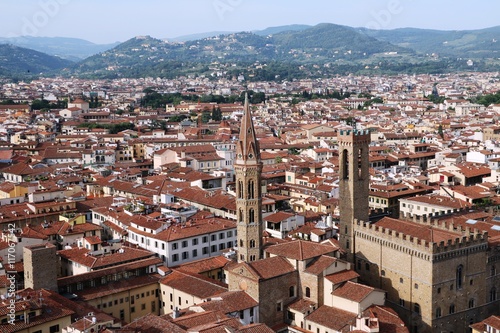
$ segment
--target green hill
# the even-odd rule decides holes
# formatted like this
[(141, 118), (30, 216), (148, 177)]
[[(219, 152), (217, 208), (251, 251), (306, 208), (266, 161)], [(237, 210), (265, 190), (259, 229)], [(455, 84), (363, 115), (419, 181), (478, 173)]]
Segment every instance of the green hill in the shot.
[(450, 31), (432, 30), (408, 28), (389, 30), (378, 30), (358, 29), (358, 31), (382, 41), (388, 42), (403, 47), (410, 48), (419, 53), (426, 54), (430, 54), (434, 53), (440, 55), (467, 58), (489, 58), (500, 57), (500, 26), (490, 28), (477, 30)]
[(280, 27), (273, 29), (279, 33), (260, 35), (250, 32), (243, 32), (209, 37), (193, 41), (179, 42), (168, 42), (147, 36), (133, 38), (112, 49), (90, 57), (74, 66), (72, 70), (72, 74), (108, 78), (124, 76), (161, 76), (172, 77), (177, 75), (206, 74), (215, 69), (226, 71), (246, 70), (250, 64), (259, 63), (278, 62), (282, 68), (286, 62), (291, 67), (298, 67), (303, 64), (326, 64), (336, 61), (347, 61), (368, 60), (372, 55), (387, 53), (413, 54), (411, 50), (378, 41), (374, 38), (358, 32), (352, 28), (330, 24), (321, 24), (311, 28), (297, 27), (296, 31)]
[(24, 36), (22, 37), (0, 38), (0, 43), (11, 44), (17, 46), (31, 49), (51, 55), (57, 56), (61, 58), (71, 60), (75, 62), (80, 61), (90, 56), (112, 48), (118, 45), (120, 43), (106, 44), (96, 44), (83, 39), (59, 37), (40, 37)]
[(58, 70), (68, 67), (73, 64), (73, 62), (33, 50), (15, 46), (8, 44), (0, 44), (0, 75), (4, 77), (18, 76), (25, 77), (25, 76), (38, 75), (42, 73), (46, 74), (50, 74)]

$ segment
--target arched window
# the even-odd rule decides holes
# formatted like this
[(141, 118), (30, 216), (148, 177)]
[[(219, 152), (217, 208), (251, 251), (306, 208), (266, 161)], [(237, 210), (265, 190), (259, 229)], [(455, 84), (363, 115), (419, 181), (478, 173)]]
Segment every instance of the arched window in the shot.
[(441, 308), (439, 307), (437, 308), (436, 309), (435, 314), (436, 318), (440, 318), (442, 315)]
[(240, 179), (238, 182), (237, 189), (237, 194), (238, 198), (242, 199), (243, 197), (243, 183)]
[(495, 287), (493, 287), (490, 291), (490, 296), (489, 298), (490, 302), (496, 301), (497, 297), (497, 292)]
[(349, 163), (348, 150), (346, 149), (344, 149), (342, 153), (342, 159), (343, 163), (342, 168), (342, 175), (343, 179), (349, 179)]
[(240, 248), (241, 248), (245, 245), (242, 244), (244, 244), (242, 239), (240, 239), (240, 243), (238, 244), (240, 244)]
[(308, 297), (309, 299), (310, 295), (310, 288), (308, 287), (306, 287), (305, 292), (305, 297)]
[(255, 185), (253, 180), (249, 180), (248, 183), (247, 198), (250, 199), (254, 199), (255, 197), (254, 189)]
[(495, 276), (496, 274), (496, 268), (493, 264), (493, 266), (491, 266), (490, 272), (490, 276)]
[(462, 288), (463, 272), (463, 265), (459, 265), (457, 268), (456, 273), (456, 287), (457, 289), (461, 289)]
[(240, 222), (244, 220), (243, 215), (243, 211), (240, 207), (239, 212), (239, 220)]
[(254, 223), (255, 221), (255, 212), (253, 208), (250, 208), (249, 211), (249, 223)]
[(470, 308), (474, 308), (475, 304), (475, 300), (472, 298), (471, 298), (468, 303), (468, 307)]
[(456, 305), (452, 304), (449, 306), (449, 314), (454, 314), (455, 312), (455, 306)]
[(248, 247), (252, 248), (255, 248), (256, 244), (255, 240), (251, 239), (253, 240), (250, 240), (250, 246)]

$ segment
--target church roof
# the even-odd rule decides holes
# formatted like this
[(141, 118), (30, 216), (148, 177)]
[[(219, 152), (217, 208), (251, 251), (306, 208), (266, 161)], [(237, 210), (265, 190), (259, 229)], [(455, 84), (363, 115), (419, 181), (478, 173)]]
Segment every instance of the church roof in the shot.
[(266, 252), (279, 256), (291, 259), (300, 260), (305, 260), (334, 252), (336, 250), (332, 246), (320, 244), (312, 242), (299, 240), (295, 241), (279, 244), (272, 246), (266, 249)]
[(238, 264), (234, 267), (239, 267), (246, 266), (247, 268), (256, 279), (269, 279), (290, 273), (295, 271), (295, 267), (286, 259), (278, 256), (247, 263), (243, 262)]

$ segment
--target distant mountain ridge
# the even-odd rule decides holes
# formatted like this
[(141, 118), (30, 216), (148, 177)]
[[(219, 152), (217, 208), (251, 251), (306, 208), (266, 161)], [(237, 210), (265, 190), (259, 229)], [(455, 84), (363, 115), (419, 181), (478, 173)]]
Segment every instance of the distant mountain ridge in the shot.
[[(163, 40), (146, 36), (132, 38), (122, 43), (99, 45), (80, 39), (66, 38), (25, 37), (8, 40), (59, 55), (55, 58), (44, 57), (18, 49), (15, 51), (19, 59), (33, 59), (23, 62), (15, 59), (11, 62), (4, 59), (0, 74), (18, 72), (30, 65), (34, 70), (29, 72), (45, 72), (64, 68), (64, 72), (53, 72), (61, 75), (71, 75), (94, 78), (137, 77), (153, 76), (172, 77), (183, 75), (225, 75), (233, 78), (244, 74), (246, 78), (258, 80), (289, 79), (304, 77), (318, 77), (334, 74), (361, 73), (392, 74), (404, 72), (434, 73), (464, 70), (500, 70), (500, 45), (496, 39), (500, 34), (500, 26), (486, 29), (462, 31), (443, 31), (408, 28), (388, 30), (371, 30), (364, 28), (356, 28), (328, 23), (313, 26), (303, 25), (278, 26), (251, 32), (236, 32), (230, 33), (214, 32)], [(76, 59), (85, 54), (93, 54), (73, 65), (62, 61), (61, 57)], [(473, 66), (462, 59), (473, 59)], [(194, 36), (207, 36), (193, 40)]]
[(173, 73), (180, 74), (179, 67), (191, 67), (194, 73), (209, 70), (210, 64), (229, 62), (243, 64), (275, 61), (287, 63), (325, 63), (343, 59), (347, 61), (365, 59), (375, 54), (393, 53), (412, 54), (412, 50), (390, 44), (358, 32), (354, 28), (331, 24), (322, 24), (309, 28), (301, 26), (291, 30), (284, 28), (273, 29), (278, 33), (270, 35), (268, 30), (261, 35), (249, 32), (244, 32), (215, 36), (193, 41), (179, 42), (169, 42), (147, 36), (133, 38), (112, 49), (88, 58), (76, 65), (73, 69), (74, 75), (122, 75), (121, 71), (125, 71), (129, 75), (168, 75)]
[(500, 26), (476, 30), (458, 30), (448, 31), (412, 28), (404, 28), (389, 30), (374, 30), (359, 28), (358, 31), (382, 41), (388, 42), (398, 46), (410, 48), (419, 53), (436, 53), (447, 56), (488, 58), (491, 57), (500, 57)]
[[(186, 35), (170, 38), (161, 38), (164, 40), (168, 41), (185, 42), (190, 41), (223, 35), (238, 33), (238, 31), (214, 31), (210, 32), (199, 33)], [(263, 30), (252, 30), (251, 32), (257, 35), (261, 36), (265, 36), (274, 34), (286, 31), (299, 31), (307, 29), (313, 26), (307, 25), (294, 24), (296, 25), (290, 25), (271, 27), (267, 28)]]
[(50, 74), (54, 72), (70, 66), (73, 64), (71, 61), (63, 59), (33, 50), (20, 47), (8, 44), (0, 44), (0, 76), (5, 77), (22, 77), (34, 75), (38, 75), (41, 73)]
[(119, 42), (108, 44), (97, 44), (78, 38), (54, 37), (40, 37), (25, 36), (21, 37), (12, 37), (10, 38), (0, 37), (0, 43), (10, 44), (21, 47), (31, 49), (51, 55), (77, 62), (95, 54), (99, 53), (112, 48), (120, 44)]

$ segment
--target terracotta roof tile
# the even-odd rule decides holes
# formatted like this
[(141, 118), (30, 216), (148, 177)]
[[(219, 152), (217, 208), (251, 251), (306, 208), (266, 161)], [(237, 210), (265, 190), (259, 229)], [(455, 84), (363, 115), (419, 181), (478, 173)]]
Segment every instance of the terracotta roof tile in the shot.
[(266, 252), (272, 254), (285, 257), (291, 259), (300, 260), (304, 260), (309, 259), (320, 256), (326, 254), (332, 254), (336, 249), (329, 245), (319, 244), (311, 242), (300, 240), (279, 244), (272, 246), (266, 249)]
[(305, 270), (305, 272), (315, 275), (319, 275), (323, 273), (326, 269), (334, 264), (337, 260), (337, 258), (325, 255), (321, 255), (323, 256), (318, 257), (308, 264)]
[(240, 311), (254, 307), (258, 305), (258, 302), (256, 301), (245, 292), (243, 291), (227, 291), (229, 292), (222, 293), (213, 298), (209, 301), (204, 302), (197, 305), (202, 308), (206, 311), (220, 311), (226, 314), (229, 314), (235, 312)]
[(376, 290), (375, 288), (361, 284), (350, 281), (347, 281), (346, 283), (332, 292), (332, 295), (353, 301), (358, 303), (362, 301), (371, 293)]
[(168, 315), (164, 315), (160, 317), (165, 318), (184, 330), (192, 329), (191, 328), (211, 323), (219, 321), (219, 320), (227, 318), (223, 312), (217, 311), (206, 311), (202, 312), (197, 312), (189, 314), (183, 315), (180, 317), (173, 319)]
[(141, 332), (148, 333), (185, 333), (186, 331), (164, 318), (157, 316), (153, 314), (149, 314), (135, 320), (121, 329), (125, 332), (128, 328), (133, 332), (137, 332), (139, 328)]
[(227, 288), (214, 280), (203, 277), (201, 275), (191, 274), (177, 270), (172, 270), (172, 272), (165, 277), (161, 279), (160, 283), (162, 284), (183, 292), (201, 299), (205, 299), (226, 292)]
[(325, 278), (329, 281), (336, 285), (347, 281), (351, 281), (357, 279), (360, 275), (356, 272), (353, 270), (343, 270), (343, 271), (331, 274), (326, 276)]
[(404, 234), (418, 238), (427, 242), (432, 242), (439, 243), (442, 241), (446, 242), (449, 240), (453, 240), (462, 236), (460, 233), (454, 232), (433, 227), (429, 225), (425, 225), (403, 220), (396, 219), (385, 217), (379, 221), (375, 223), (376, 226), (381, 227), (395, 231)]
[(251, 267), (253, 271), (255, 271), (261, 279), (268, 279), (287, 274), (291, 273), (296, 271), (289, 261), (279, 256), (268, 258), (248, 263), (246, 264)]
[(348, 327), (348, 325), (355, 323), (356, 318), (357, 314), (324, 305), (319, 308), (306, 317), (306, 320), (310, 322), (316, 323), (329, 329), (335, 330), (340, 332)]
[(384, 306), (373, 305), (366, 309), (363, 314), (372, 318), (377, 318), (379, 323), (379, 332), (390, 333), (409, 333), (409, 329), (405, 325), (394, 310), (388, 307)]

